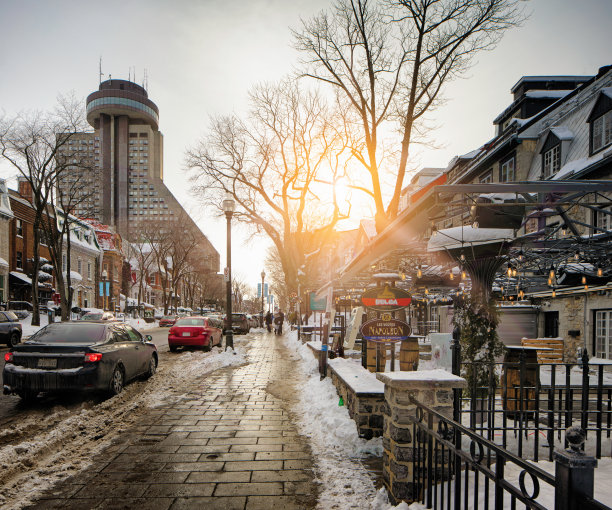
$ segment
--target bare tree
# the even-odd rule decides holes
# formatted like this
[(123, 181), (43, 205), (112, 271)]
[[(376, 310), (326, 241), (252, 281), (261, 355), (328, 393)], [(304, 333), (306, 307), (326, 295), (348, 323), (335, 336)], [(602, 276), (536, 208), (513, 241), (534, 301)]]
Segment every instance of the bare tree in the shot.
[[(31, 201), (35, 212), (34, 223), (34, 247), (32, 289), (33, 312), (32, 317), (32, 325), (40, 325), (38, 294), (38, 275), (40, 264), (40, 233), (47, 214), (51, 196), (61, 175), (74, 159), (81, 158), (68, 143), (77, 133), (85, 131), (88, 127), (83, 110), (83, 101), (77, 99), (73, 96), (59, 98), (57, 107), (52, 111), (19, 114), (12, 118), (0, 118), (0, 155), (11, 164), (28, 183), (32, 190)], [(57, 158), (63, 149), (66, 158)]]
[(256, 87), (250, 94), (251, 113), (246, 121), (234, 115), (213, 119), (210, 135), (187, 153), (187, 164), (192, 170), (194, 189), (207, 205), (218, 208), (224, 195), (230, 193), (239, 205), (234, 217), (255, 227), (257, 232), (266, 234), (277, 249), (287, 284), (296, 287), (297, 273), (309, 244), (324, 242), (326, 236), (343, 216), (337, 203), (333, 185), (345, 170), (346, 156), (343, 138), (332, 122), (332, 114), (317, 94), (301, 92), (294, 81), (286, 81), (276, 86), (264, 85)]
[[(302, 54), (303, 76), (308, 76), (333, 87), (346, 110), (352, 112), (353, 122), (361, 132), (360, 141), (354, 148), (354, 154), (369, 174), (372, 189), (360, 188), (374, 200), (377, 231), (381, 231), (397, 214), (411, 146), (419, 129), (423, 129), (423, 116), (439, 104), (444, 86), (449, 80), (465, 72), (479, 51), (493, 48), (506, 30), (520, 23), (523, 18), (515, 0), (336, 0), (331, 12), (324, 12), (303, 23), (300, 31), (294, 31), (295, 46)], [(385, 206), (384, 175), (388, 170), (381, 167), (381, 135), (387, 122), (393, 123), (401, 138), (401, 152), (394, 176), (393, 193)]]

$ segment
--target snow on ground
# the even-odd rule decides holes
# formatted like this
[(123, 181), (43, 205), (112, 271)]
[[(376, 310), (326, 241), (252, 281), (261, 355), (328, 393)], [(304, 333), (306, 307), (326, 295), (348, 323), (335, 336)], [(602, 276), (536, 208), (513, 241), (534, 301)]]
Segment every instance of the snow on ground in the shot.
[(361, 461), (369, 456), (382, 456), (382, 438), (367, 441), (358, 437), (357, 428), (353, 420), (349, 417), (347, 409), (338, 405), (339, 398), (330, 378), (320, 380), (317, 364), (310, 349), (297, 339), (297, 331), (290, 331), (285, 335), (287, 346), (303, 360), (301, 367), (305, 380), (299, 391), (297, 408), (298, 424), (301, 434), (309, 437), (316, 465), (316, 475), (321, 484), (318, 508), (329, 509), (363, 508), (364, 502), (374, 499), (376, 493), (373, 481)]
[[(130, 429), (147, 410), (184, 394), (186, 390), (197, 385), (199, 377), (223, 367), (244, 364), (248, 339), (248, 335), (236, 339), (235, 353), (214, 348), (209, 352), (185, 352), (169, 355), (162, 352), (157, 374), (147, 382), (137, 381), (128, 385), (120, 395), (99, 402), (85, 399), (78, 410), (70, 410), (59, 404), (40, 413), (35, 409), (23, 418), (0, 431), (0, 470), (3, 479), (0, 495), (0, 507), (6, 510), (16, 510), (22, 508), (60, 480), (77, 473), (91, 464), (97, 453), (108, 447), (118, 435)], [(17, 443), (11, 438), (27, 438)]]

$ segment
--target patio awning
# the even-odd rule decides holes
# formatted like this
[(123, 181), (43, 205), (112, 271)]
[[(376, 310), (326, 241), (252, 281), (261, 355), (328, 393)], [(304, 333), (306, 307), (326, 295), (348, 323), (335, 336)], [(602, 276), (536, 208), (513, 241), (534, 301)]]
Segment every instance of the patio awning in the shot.
[(21, 272), (16, 271), (12, 271), (8, 274), (19, 280), (25, 285), (32, 285), (32, 280), (25, 274)]

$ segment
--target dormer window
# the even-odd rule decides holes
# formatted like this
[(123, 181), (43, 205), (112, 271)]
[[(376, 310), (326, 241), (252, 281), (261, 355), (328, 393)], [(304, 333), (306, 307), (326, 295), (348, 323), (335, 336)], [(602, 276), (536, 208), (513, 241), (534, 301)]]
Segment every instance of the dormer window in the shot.
[(590, 125), (590, 153), (593, 154), (611, 145), (612, 143), (612, 87), (601, 88), (600, 94), (587, 120)]
[(592, 139), (592, 152), (595, 153), (612, 143), (612, 110), (611, 110), (592, 121), (591, 127)]
[(543, 153), (543, 175), (544, 179), (547, 179), (554, 175), (558, 171), (560, 167), (560, 143), (559, 143), (550, 149)]
[(499, 182), (513, 182), (515, 179), (515, 158), (513, 154), (512, 156), (501, 163), (500, 168), (500, 177)]

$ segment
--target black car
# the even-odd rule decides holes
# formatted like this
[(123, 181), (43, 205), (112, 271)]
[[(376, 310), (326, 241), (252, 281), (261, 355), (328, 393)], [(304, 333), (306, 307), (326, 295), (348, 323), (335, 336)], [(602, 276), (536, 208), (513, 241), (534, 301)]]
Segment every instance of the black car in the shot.
[(109, 321), (89, 322), (76, 321), (51, 324), (39, 330), (25, 342), (16, 346), (6, 354), (3, 375), (4, 394), (16, 393), (24, 400), (34, 399), (39, 392), (52, 393), (83, 391), (101, 391), (114, 395), (121, 392), (125, 383), (139, 376), (150, 377), (155, 373), (158, 362), (157, 350), (149, 335), (144, 337), (129, 325)]
[(10, 348), (16, 345), (20, 342), (22, 335), (22, 327), (16, 314), (11, 311), (0, 311), (0, 342), (7, 344)]

